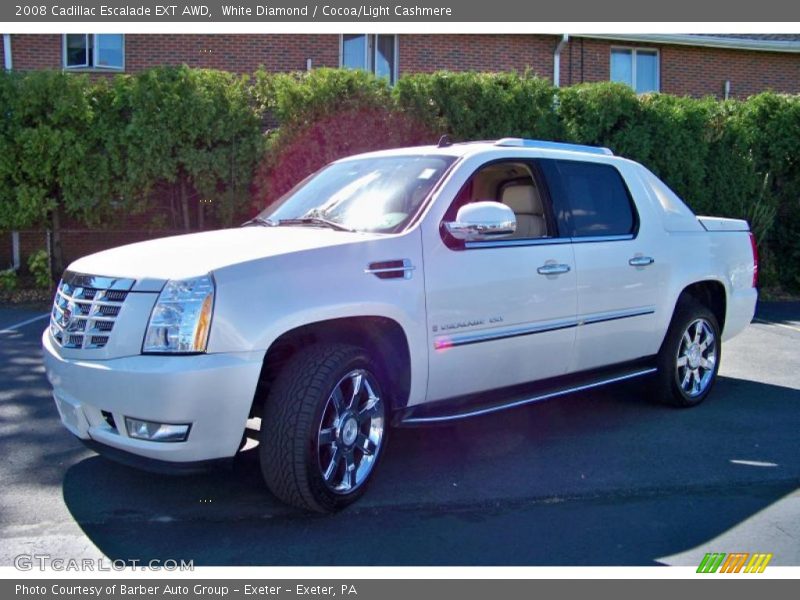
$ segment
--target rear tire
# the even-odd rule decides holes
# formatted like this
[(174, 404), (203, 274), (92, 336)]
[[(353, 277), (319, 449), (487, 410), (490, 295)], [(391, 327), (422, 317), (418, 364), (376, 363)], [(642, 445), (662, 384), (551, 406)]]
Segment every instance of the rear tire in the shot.
[(691, 407), (700, 404), (709, 394), (716, 380), (721, 358), (721, 337), (717, 319), (710, 309), (693, 298), (688, 297), (680, 299), (657, 358), (658, 371), (655, 377), (654, 389), (659, 400), (667, 404), (678, 407)]
[(317, 512), (330, 512), (342, 509), (362, 496), (384, 450), (388, 432), (388, 408), (378, 375), (380, 368), (364, 349), (351, 345), (335, 343), (320, 343), (301, 350), (289, 361), (273, 383), (265, 404), (260, 435), (259, 454), (262, 474), (267, 485), (274, 495), (288, 504)]

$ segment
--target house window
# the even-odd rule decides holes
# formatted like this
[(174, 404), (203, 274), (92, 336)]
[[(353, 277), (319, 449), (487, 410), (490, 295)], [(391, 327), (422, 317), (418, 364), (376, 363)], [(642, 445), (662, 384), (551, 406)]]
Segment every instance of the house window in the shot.
[(659, 92), (659, 55), (657, 50), (646, 49), (612, 48), (611, 53), (611, 81), (624, 83), (632, 87), (638, 93)]
[(397, 75), (398, 56), (397, 47), (398, 43), (396, 35), (377, 34), (373, 35), (357, 34), (346, 34), (341, 36), (341, 68), (360, 69), (371, 71), (379, 77), (387, 78), (391, 84), (395, 83)]
[(68, 69), (109, 69), (122, 70), (124, 66), (124, 36), (120, 34), (64, 34), (63, 45), (64, 67)]

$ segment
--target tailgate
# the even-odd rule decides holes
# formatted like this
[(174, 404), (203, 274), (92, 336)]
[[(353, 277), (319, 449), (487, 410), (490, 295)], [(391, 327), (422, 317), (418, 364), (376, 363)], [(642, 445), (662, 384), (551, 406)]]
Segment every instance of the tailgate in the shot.
[(696, 218), (706, 230), (710, 232), (721, 231), (749, 231), (749, 225), (746, 220), (717, 217), (699, 216)]

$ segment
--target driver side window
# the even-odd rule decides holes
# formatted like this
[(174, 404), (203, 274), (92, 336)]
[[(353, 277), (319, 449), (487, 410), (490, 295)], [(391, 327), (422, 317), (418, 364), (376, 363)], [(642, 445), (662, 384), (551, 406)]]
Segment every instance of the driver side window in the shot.
[(472, 202), (487, 201), (495, 201), (506, 205), (514, 212), (517, 224), (516, 233), (504, 239), (532, 239), (553, 236), (544, 207), (543, 197), (528, 164), (516, 161), (503, 161), (489, 164), (482, 167), (473, 174), (458, 193), (446, 216), (446, 220), (453, 220), (460, 208)]

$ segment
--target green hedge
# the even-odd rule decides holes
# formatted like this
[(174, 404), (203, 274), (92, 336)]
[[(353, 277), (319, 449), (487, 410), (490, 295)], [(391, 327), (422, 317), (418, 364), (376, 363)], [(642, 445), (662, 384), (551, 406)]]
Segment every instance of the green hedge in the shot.
[(422, 74), (406, 76), (399, 81), (393, 90), (399, 109), (416, 115), (441, 130), (449, 133), (459, 139), (471, 140), (492, 139), (509, 136), (548, 139), (557, 139), (563, 136), (563, 126), (554, 107), (554, 91), (549, 81), (526, 74), (504, 73), (491, 74), (477, 73), (452, 73), (443, 72), (432, 75)]
[(47, 227), (53, 231), (53, 273), (60, 273), (63, 267), (59, 233), (67, 216), (91, 226), (111, 225), (130, 212), (149, 210), (156, 224), (168, 225), (166, 214), (173, 213), (173, 227), (203, 228), (206, 216), (221, 224), (230, 224), (249, 202), (249, 187), (254, 167), (262, 153), (261, 115), (254, 105), (248, 79), (223, 72), (179, 67), (154, 69), (138, 75), (93, 80), (83, 75), (46, 71), (0, 74), (0, 106), (3, 110), (0, 131), (0, 229)]
[[(280, 75), (259, 74), (261, 105), (269, 108), (279, 129), (273, 137), (267, 164), (280, 165), (280, 155), (299, 131), (336, 112), (351, 112), (355, 107), (384, 106), (418, 120), (432, 131), (449, 134), (456, 141), (516, 136), (608, 146), (617, 154), (642, 162), (676, 191), (697, 213), (748, 219), (757, 237), (762, 259), (762, 285), (800, 291), (800, 152), (800, 97), (766, 92), (743, 101), (724, 101), (655, 94), (637, 96), (628, 86), (612, 83), (592, 83), (555, 90), (548, 81), (526, 74), (449, 73), (418, 74), (403, 76), (390, 92), (384, 83), (366, 74), (321, 69), (310, 74)], [(380, 139), (374, 140), (374, 148), (382, 147)]]
[[(170, 190), (184, 227), (203, 227), (197, 218), (205, 213), (214, 224), (229, 224), (254, 204), (269, 202), (273, 194), (257, 189), (250, 193), (254, 173), (275, 188), (275, 170), (291, 163), (307, 170), (341, 152), (432, 140), (444, 132), (456, 141), (516, 136), (602, 145), (644, 164), (665, 180), (697, 213), (747, 218), (758, 236), (762, 258), (762, 284), (800, 291), (800, 101), (800, 97), (764, 92), (745, 101), (682, 98), (659, 94), (638, 96), (625, 86), (609, 83), (586, 84), (560, 89), (530, 74), (433, 73), (403, 76), (394, 87), (364, 72), (320, 69), (308, 73), (276, 74), (259, 71), (251, 79), (220, 72), (177, 67), (98, 80), (62, 73), (0, 74), (0, 104), (4, 109), (0, 130), (0, 229), (48, 224), (60, 213), (94, 224), (112, 221), (120, 211), (153, 209), (153, 190)], [(348, 132), (331, 130), (338, 114), (359, 140), (337, 143)], [(296, 140), (315, 140), (314, 157), (302, 157)], [(201, 212), (191, 203), (208, 203)], [(355, 127), (363, 113), (365, 127)]]
[(742, 101), (720, 101), (710, 98), (696, 99), (657, 94), (638, 97), (627, 87), (609, 83), (576, 86), (559, 91), (561, 120), (565, 128), (566, 139), (582, 143), (605, 145), (618, 154), (643, 163), (672, 187), (696, 213), (748, 219), (757, 238), (762, 257), (762, 284), (771, 287), (780, 286), (789, 290), (800, 290), (800, 240), (797, 236), (800, 214), (800, 171), (796, 149), (800, 143), (800, 97), (763, 93)]

